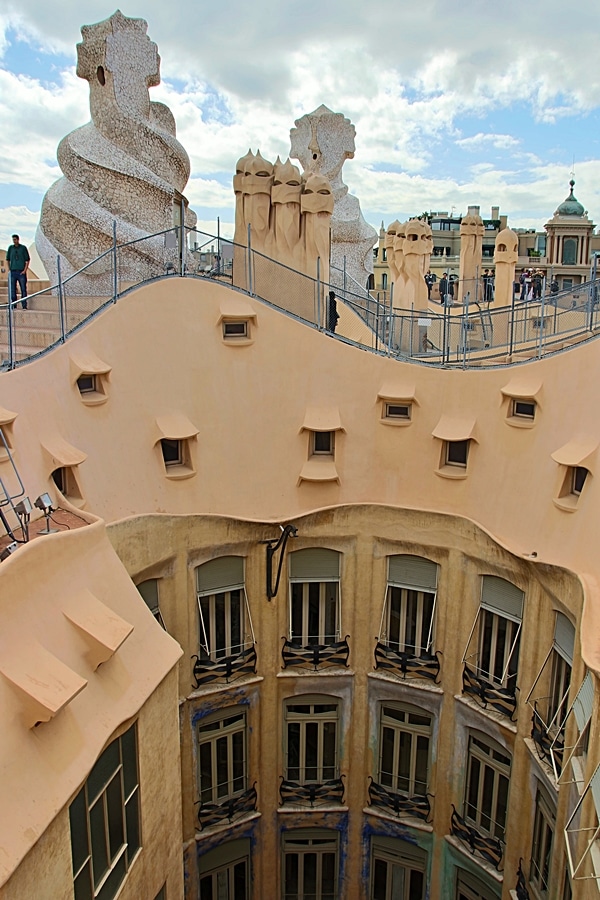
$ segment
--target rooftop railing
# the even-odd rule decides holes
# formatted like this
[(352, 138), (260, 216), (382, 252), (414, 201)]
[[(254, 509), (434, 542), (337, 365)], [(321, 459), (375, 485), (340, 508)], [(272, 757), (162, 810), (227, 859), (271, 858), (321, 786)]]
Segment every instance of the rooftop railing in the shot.
[[(29, 310), (18, 309), (19, 301), (0, 305), (0, 370), (11, 370), (37, 358), (63, 342), (99, 313), (142, 284), (173, 276), (210, 279), (263, 301), (344, 342), (386, 357), (447, 368), (492, 367), (557, 353), (577, 342), (597, 336), (600, 330), (600, 278), (551, 295), (544, 286), (541, 297), (520, 301), (516, 291), (511, 306), (498, 308), (487, 302), (479, 284), (466, 292), (459, 306), (431, 306), (426, 310), (396, 308), (394, 301), (382, 302), (341, 271), (332, 268), (328, 284), (317, 275), (314, 279), (251, 249), (218, 236), (179, 226), (127, 243), (116, 243), (84, 267), (62, 278), (68, 264), (59, 256), (56, 261), (57, 280), (49, 288), (29, 296)], [(340, 321), (336, 328), (329, 310), (329, 291), (334, 291)]]

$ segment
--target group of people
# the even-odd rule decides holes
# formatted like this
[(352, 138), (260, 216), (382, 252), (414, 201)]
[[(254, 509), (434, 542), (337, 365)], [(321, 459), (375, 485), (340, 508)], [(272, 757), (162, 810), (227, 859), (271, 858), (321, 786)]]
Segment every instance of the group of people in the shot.
[[(519, 277), (520, 297), (520, 301), (530, 301), (541, 300), (544, 287), (544, 272), (540, 269), (535, 269), (530, 268), (523, 270)], [(559, 290), (559, 284), (555, 276), (550, 280), (550, 294), (553, 295), (557, 294)]]
[(6, 260), (9, 270), (9, 293), (11, 304), (16, 305), (17, 301), (17, 285), (19, 286), (21, 305), (23, 309), (27, 309), (27, 273), (30, 261), (30, 256), (26, 246), (21, 244), (19, 235), (15, 234), (12, 237), (12, 243), (7, 250), (6, 255)]

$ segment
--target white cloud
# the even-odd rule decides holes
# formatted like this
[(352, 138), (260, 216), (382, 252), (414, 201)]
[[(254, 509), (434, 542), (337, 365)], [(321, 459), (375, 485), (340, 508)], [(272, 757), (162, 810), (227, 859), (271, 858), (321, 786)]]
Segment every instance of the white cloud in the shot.
[(480, 132), (469, 137), (456, 140), (456, 144), (464, 149), (473, 151), (481, 149), (485, 147), (492, 147), (498, 149), (512, 149), (520, 146), (520, 141), (510, 135), (504, 134), (494, 134)]
[[(39, 218), (39, 211), (33, 211), (24, 206), (14, 206), (10, 207), (0, 208), (0, 233), (9, 236), (15, 233), (19, 234), (22, 243), (28, 245), (33, 243), (36, 230)], [(7, 246), (10, 241), (6, 240)]]

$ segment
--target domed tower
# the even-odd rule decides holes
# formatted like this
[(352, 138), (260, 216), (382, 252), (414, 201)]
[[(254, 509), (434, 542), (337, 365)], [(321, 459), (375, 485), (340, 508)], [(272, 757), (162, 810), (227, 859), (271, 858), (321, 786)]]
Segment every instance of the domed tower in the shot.
[(552, 218), (544, 225), (548, 235), (548, 267), (552, 267), (553, 274), (558, 280), (561, 288), (567, 289), (585, 281), (589, 272), (590, 250), (591, 239), (594, 229), (594, 224), (588, 217), (583, 205), (574, 196), (575, 181), (571, 178), (569, 195), (557, 208)]

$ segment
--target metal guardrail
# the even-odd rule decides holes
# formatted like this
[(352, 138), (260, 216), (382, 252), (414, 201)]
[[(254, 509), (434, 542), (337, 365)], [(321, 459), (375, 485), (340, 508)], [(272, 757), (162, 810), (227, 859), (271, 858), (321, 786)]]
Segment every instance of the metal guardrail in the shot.
[[(486, 303), (469, 302), (469, 291), (462, 306), (404, 310), (378, 300), (348, 276), (332, 267), (329, 283), (303, 274), (252, 249), (220, 237), (180, 226), (118, 245), (114, 231), (113, 246), (88, 264), (50, 287), (29, 296), (29, 310), (17, 310), (18, 302), (0, 305), (0, 370), (13, 369), (39, 357), (67, 339), (93, 317), (137, 286), (174, 275), (215, 280), (263, 301), (340, 340), (381, 355), (441, 367), (497, 366), (523, 359), (540, 358), (566, 349), (571, 343), (595, 337), (600, 333), (600, 279), (554, 294), (543, 293), (538, 300), (520, 301), (516, 294), (510, 307), (496, 308)], [(345, 307), (355, 315), (345, 315), (338, 329), (332, 323), (328, 307), (330, 290), (340, 311)], [(56, 269), (59, 275), (66, 265), (58, 256)]]

